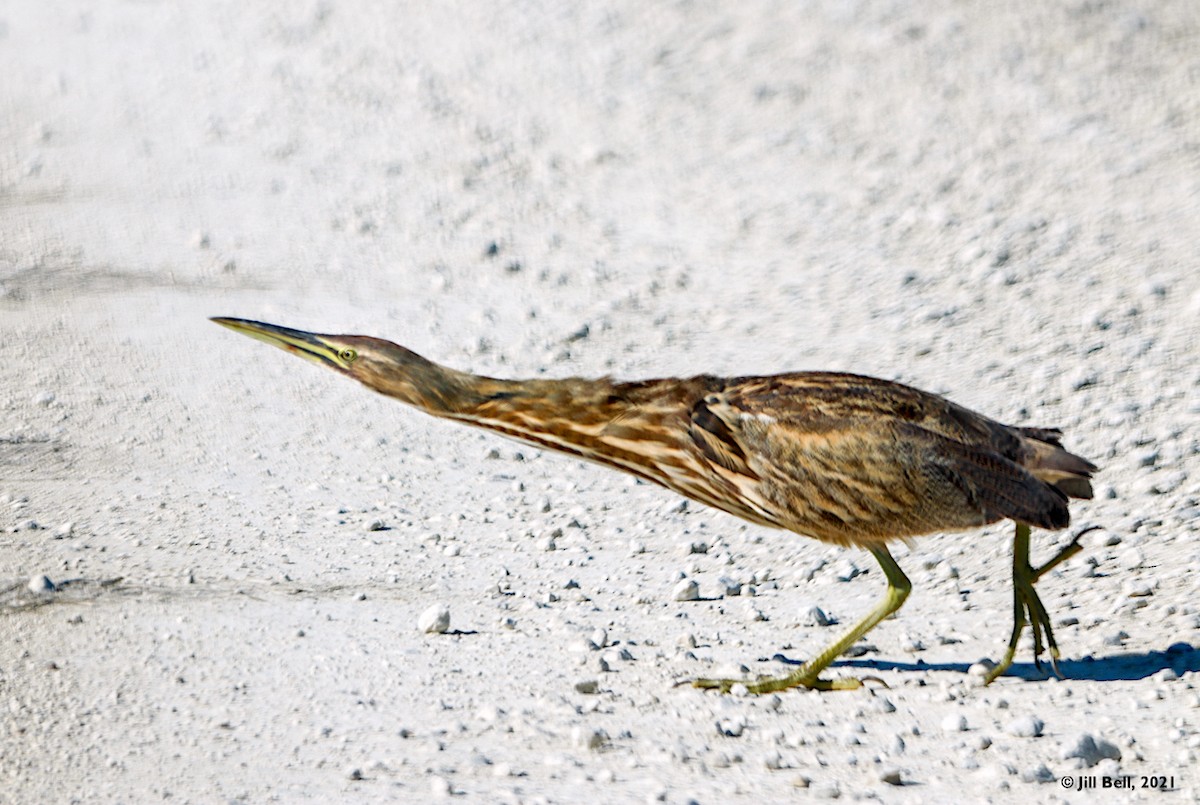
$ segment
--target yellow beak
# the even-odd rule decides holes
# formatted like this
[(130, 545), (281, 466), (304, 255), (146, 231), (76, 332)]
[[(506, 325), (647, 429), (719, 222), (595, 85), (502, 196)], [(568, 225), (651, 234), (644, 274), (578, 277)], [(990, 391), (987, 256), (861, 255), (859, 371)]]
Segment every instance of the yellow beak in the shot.
[(348, 369), (348, 363), (340, 356), (342, 351), (338, 346), (327, 341), (327, 336), (266, 323), (236, 318), (215, 317), (210, 320), (234, 331), (277, 347), (321, 365), (341, 370)]

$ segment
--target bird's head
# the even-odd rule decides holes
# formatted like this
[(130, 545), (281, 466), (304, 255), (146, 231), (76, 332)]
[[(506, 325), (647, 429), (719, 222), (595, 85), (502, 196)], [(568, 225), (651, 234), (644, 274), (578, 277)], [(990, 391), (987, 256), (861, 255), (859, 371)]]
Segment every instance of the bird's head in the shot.
[(422, 408), (433, 409), (444, 408), (449, 400), (459, 393), (458, 373), (437, 365), (403, 347), (388, 341), (370, 336), (318, 334), (255, 321), (234, 318), (216, 317), (211, 320), (227, 328), (272, 345), (350, 377), (376, 391)]

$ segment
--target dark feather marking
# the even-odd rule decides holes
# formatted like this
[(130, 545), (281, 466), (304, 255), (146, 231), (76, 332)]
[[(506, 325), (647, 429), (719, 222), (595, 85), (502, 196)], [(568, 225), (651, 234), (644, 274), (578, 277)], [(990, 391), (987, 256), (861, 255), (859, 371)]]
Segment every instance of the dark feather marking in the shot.
[(699, 399), (691, 410), (691, 424), (689, 432), (694, 441), (706, 458), (725, 469), (757, 479), (757, 476), (749, 466), (746, 454), (727, 424), (709, 408), (705, 399)]

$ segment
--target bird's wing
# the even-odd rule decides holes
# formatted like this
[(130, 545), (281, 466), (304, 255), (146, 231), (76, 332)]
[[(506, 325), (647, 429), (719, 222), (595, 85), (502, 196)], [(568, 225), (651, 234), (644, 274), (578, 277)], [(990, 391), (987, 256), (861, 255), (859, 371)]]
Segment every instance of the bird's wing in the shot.
[[(771, 388), (732, 384), (726, 389), (709, 393), (692, 408), (692, 435), (702, 453), (719, 466), (743, 476), (759, 478), (758, 492), (790, 528), (831, 541), (854, 543), (966, 528), (1009, 517), (1045, 528), (1061, 527), (1067, 508), (1061, 495), (992, 447), (985, 438), (972, 433), (963, 441), (924, 425), (927, 415), (920, 402), (899, 394), (899, 409), (843, 393), (829, 393), (829, 387), (809, 378), (790, 386), (776, 381)], [(961, 427), (952, 420), (944, 430), (959, 431)]]

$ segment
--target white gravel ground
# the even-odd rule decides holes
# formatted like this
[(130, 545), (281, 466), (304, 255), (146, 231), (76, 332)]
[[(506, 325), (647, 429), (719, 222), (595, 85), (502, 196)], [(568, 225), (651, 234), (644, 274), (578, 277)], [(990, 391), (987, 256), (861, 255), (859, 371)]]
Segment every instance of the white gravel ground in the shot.
[[(416, 801), (441, 796), (481, 802), (764, 802), (822, 797), (902, 802), (1193, 801), (1200, 791), (1200, 259), (1200, 16), (1194, 0), (1026, 2), (531, 3), (171, 2), (15, 0), (0, 6), (0, 802)], [(610, 472), (430, 418), (207, 322), (210, 314), (257, 318), (306, 329), (383, 335), (454, 367), (503, 376), (750, 374), (809, 368), (851, 370), (904, 380), (1015, 424), (1062, 425), (1069, 448), (1102, 464), (1096, 501), (1077, 503), (1071, 532), (1034, 534), (1038, 558), (1090, 524), (1084, 552), (1040, 584), (1064, 652), (1061, 681), (1034, 668), (1027, 643), (1010, 675), (983, 690), (969, 667), (1000, 654), (1011, 628), (1010, 525), (923, 539), (896, 554), (916, 585), (909, 603), (832, 672), (881, 677), (889, 688), (726, 698), (671, 685), (696, 674), (783, 672), (870, 608), (884, 585), (870, 556), (750, 525)], [(1165, 775), (1175, 794), (1140, 787)], [(1128, 774), (1133, 791), (1098, 790)]]

